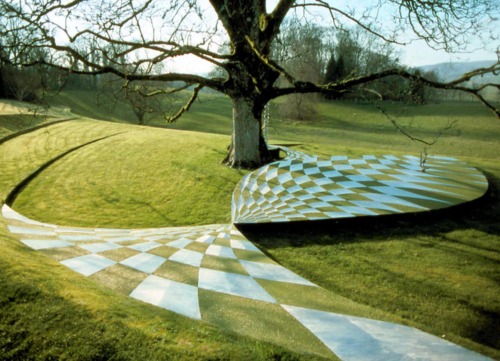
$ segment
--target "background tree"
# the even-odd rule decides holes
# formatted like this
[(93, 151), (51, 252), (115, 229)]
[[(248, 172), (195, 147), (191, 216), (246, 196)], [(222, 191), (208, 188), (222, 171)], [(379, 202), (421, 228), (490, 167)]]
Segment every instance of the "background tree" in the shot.
[(132, 110), (138, 121), (138, 125), (145, 125), (149, 119), (147, 118), (153, 117), (160, 113), (161, 105), (157, 97), (150, 96), (152, 90), (145, 84), (138, 83), (130, 87), (125, 87), (125, 98), (128, 102)]
[[(193, 86), (193, 95), (184, 107), (175, 115), (174, 120), (190, 107), (204, 86), (227, 95), (233, 103), (233, 128), (231, 145), (224, 161), (232, 167), (254, 168), (270, 160), (270, 155), (262, 135), (261, 123), (264, 106), (272, 99), (296, 93), (337, 93), (351, 90), (365, 84), (392, 76), (416, 80), (419, 76), (398, 68), (354, 76), (340, 82), (322, 84), (300, 78), (273, 59), (271, 50), (286, 17), (304, 23), (313, 16), (316, 9), (329, 17), (331, 25), (339, 27), (350, 22), (388, 43), (404, 43), (408, 37), (407, 30), (437, 48), (452, 50), (462, 47), (471, 36), (481, 33), (482, 26), (497, 21), (499, 9), (495, 0), (420, 1), (374, 0), (356, 4), (360, 9), (356, 12), (324, 0), (278, 0), (271, 10), (265, 0), (209, 0), (209, 5), (195, 0), (149, 1), (130, 0), (76, 1), (62, 2), (58, 0), (0, 0), (0, 37), (30, 31), (30, 36), (21, 38), (20, 46), (22, 50), (47, 49), (49, 56), (39, 60), (7, 57), (2, 60), (12, 65), (46, 64), (78, 74), (102, 75), (109, 72), (129, 81), (183, 81), (185, 87)], [(222, 78), (166, 71), (159, 74), (144, 74), (139, 70), (152, 64), (165, 63), (167, 70), (170, 60), (185, 56), (194, 56), (224, 69), (226, 76)], [(499, 62), (486, 69), (478, 69), (460, 79), (445, 83), (423, 80), (426, 84), (443, 89), (457, 89), (473, 94), (500, 117), (500, 112), (476, 90), (461, 86), (462, 81), (477, 75), (499, 71)], [(77, 44), (93, 44), (98, 57), (94, 59)], [(218, 46), (224, 42), (230, 43), (229, 52), (217, 52)], [(276, 81), (283, 76), (289, 84), (281, 86)], [(131, 66), (124, 70), (119, 67), (123, 60)], [(346, 68), (350, 65), (345, 56)], [(374, 27), (381, 23), (383, 28)]]
[[(332, 51), (325, 70), (324, 83), (335, 83), (343, 79), (346, 75), (345, 66), (343, 56), (340, 52), (337, 59), (334, 51)], [(325, 93), (324, 95), (325, 99), (329, 99), (329, 100), (341, 98), (341, 94), (331, 93)]]
[[(324, 75), (325, 52), (327, 47), (323, 40), (328, 37), (327, 30), (313, 24), (307, 24), (303, 25), (297, 22), (288, 22), (283, 25), (279, 34), (273, 47), (273, 56), (281, 67), (289, 69), (289, 73), (295, 78), (314, 83), (320, 83)], [(286, 96), (280, 106), (280, 112), (284, 117), (299, 120), (309, 120), (314, 118), (318, 113), (317, 109), (318, 95), (313, 93), (301, 93), (297, 92)], [(281, 86), (291, 86), (290, 82), (285, 76), (281, 76), (276, 83)]]
[[(107, 106), (111, 111), (116, 106), (125, 104), (129, 106), (139, 125), (146, 125), (151, 119), (162, 117), (167, 119), (167, 114), (172, 108), (174, 102), (177, 98), (176, 95), (177, 89), (173, 88), (169, 82), (157, 82), (145, 80), (140, 80), (131, 82), (113, 74), (102, 74), (94, 77), (86, 75), (86, 85), (97, 91), (99, 95), (98, 100), (101, 105), (104, 101), (113, 105), (112, 107)], [(118, 63), (110, 65), (108, 60), (102, 58), (96, 53), (95, 48), (90, 48), (89, 55), (94, 61), (100, 61), (107, 66), (112, 66), (124, 73), (136, 73), (144, 75), (148, 75), (161, 73), (162, 69), (161, 63), (134, 68), (126, 62), (125, 58), (121, 57)], [(122, 52), (126, 50), (122, 45), (108, 48), (108, 52)]]
[(4, 94), (8, 97), (12, 97), (19, 101), (25, 101), (36, 100), (38, 96), (37, 94), (42, 88), (41, 78), (39, 72), (34, 69), (24, 69), (17, 67), (8, 65), (1, 68)]

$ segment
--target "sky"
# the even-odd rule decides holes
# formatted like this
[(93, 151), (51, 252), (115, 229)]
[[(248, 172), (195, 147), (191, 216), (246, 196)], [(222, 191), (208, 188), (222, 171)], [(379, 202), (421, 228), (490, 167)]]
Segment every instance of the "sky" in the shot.
[[(467, 52), (450, 54), (443, 50), (435, 50), (430, 47), (423, 41), (415, 41), (405, 46), (396, 47), (401, 54), (400, 59), (401, 63), (406, 66), (415, 67), (451, 62), (462, 62), (490, 60), (493, 61), (497, 60), (496, 50), (500, 47), (500, 40), (495, 41), (498, 43), (490, 43), (485, 45), (473, 39), (471, 44), (467, 50)], [(200, 60), (194, 56), (189, 56), (178, 60), (172, 64), (172, 69), (178, 72), (189, 73), (194, 72), (200, 74), (208, 74), (213, 68), (212, 64)], [(336, 0), (335, 5), (343, 9), (347, 9), (353, 1), (347, 0)], [(500, 39), (500, 27), (497, 20), (497, 26), (493, 25), (490, 30)], [(271, 12), (278, 0), (268, 0), (267, 5), (268, 12)], [(358, 0), (354, 6), (361, 6), (374, 2), (371, 0)], [(325, 17), (328, 24), (330, 21), (329, 15)], [(200, 0), (204, 2), (207, 0)], [(206, 6), (210, 7), (207, 3)]]
[[(465, 53), (453, 54), (448, 53), (443, 50), (438, 51), (431, 49), (424, 41), (419, 41), (401, 48), (401, 63), (410, 67), (416, 67), (451, 62), (459, 62), (480, 61), (489, 60), (493, 61), (497, 60), (495, 52), (491, 49), (483, 49), (471, 48), (470, 52)], [(194, 56), (190, 56), (180, 59), (172, 64), (172, 69), (177, 72), (186, 73), (192, 73), (193, 71), (198, 74), (208, 74), (213, 68), (212, 64), (200, 60)]]
[(432, 49), (423, 41), (418, 41), (401, 49), (402, 53), (401, 62), (405, 65), (416, 67), (427, 65), (432, 65), (440, 63), (453, 62), (464, 62), (489, 60), (496, 61), (497, 57), (493, 49), (487, 49), (481, 46), (482, 45), (471, 46), (469, 51), (465, 53), (458, 53), (452, 54), (448, 53), (443, 50), (438, 51)]

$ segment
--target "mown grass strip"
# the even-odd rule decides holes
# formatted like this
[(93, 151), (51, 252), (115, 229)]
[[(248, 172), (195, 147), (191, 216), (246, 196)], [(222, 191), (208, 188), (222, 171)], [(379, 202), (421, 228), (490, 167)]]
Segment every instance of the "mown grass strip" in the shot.
[(91, 141), (72, 148), (52, 159), (43, 164), (32, 173), (25, 178), (15, 186), (7, 196), (4, 202), (11, 207), (20, 193), (38, 176), (49, 167), (61, 159), (70, 154), (82, 148), (117, 135), (122, 133), (117, 133), (115, 134), (96, 139)]
[[(231, 196), (234, 188), (245, 172), (228, 168), (220, 163), (229, 140), (226, 136), (151, 128), (132, 127), (128, 132), (110, 140), (73, 153), (45, 171), (43, 176), (30, 183), (18, 197), (14, 208), (24, 215), (46, 222), (74, 226), (134, 228), (197, 225), (216, 223), (226, 223), (230, 221)], [(50, 144), (53, 140), (49, 135), (44, 141)], [(128, 129), (129, 125), (121, 125)]]
[(69, 118), (61, 119), (49, 122), (33, 127), (28, 128), (8, 135), (3, 137), (4, 138), (0, 138), (0, 145), (1, 145), (6, 142), (20, 136), (39, 130), (53, 125), (74, 120), (79, 118), (75, 117), (71, 117), (73, 118)]

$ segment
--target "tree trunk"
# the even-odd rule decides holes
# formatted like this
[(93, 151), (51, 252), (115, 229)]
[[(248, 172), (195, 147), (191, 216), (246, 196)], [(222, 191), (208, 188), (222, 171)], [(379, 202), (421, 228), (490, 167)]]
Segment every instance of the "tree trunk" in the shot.
[(223, 162), (233, 168), (255, 169), (271, 161), (272, 159), (262, 134), (261, 119), (263, 107), (256, 106), (254, 99), (242, 98), (232, 99), (233, 105), (233, 124), (232, 141), (227, 154)]

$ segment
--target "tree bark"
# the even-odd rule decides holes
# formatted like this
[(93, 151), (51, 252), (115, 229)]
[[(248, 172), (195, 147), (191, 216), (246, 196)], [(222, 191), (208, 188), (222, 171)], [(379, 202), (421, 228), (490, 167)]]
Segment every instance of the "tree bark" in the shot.
[(226, 156), (223, 162), (232, 168), (255, 169), (271, 161), (272, 158), (265, 142), (262, 132), (261, 119), (263, 107), (256, 105), (254, 99), (244, 98), (232, 98), (233, 106), (233, 123), (232, 140)]

